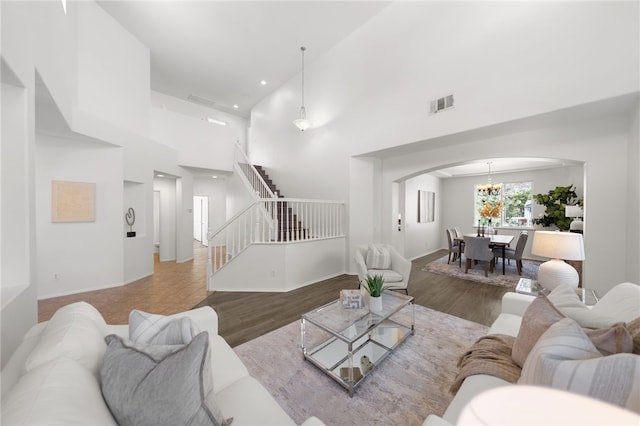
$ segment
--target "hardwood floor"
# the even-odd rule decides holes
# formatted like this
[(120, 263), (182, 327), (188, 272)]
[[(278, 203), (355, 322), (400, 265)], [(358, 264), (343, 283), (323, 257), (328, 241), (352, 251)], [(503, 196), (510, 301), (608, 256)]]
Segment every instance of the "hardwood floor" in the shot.
[[(154, 275), (124, 286), (54, 298), (38, 301), (39, 321), (48, 320), (58, 308), (72, 302), (83, 300), (95, 306), (109, 324), (126, 324), (132, 308), (166, 315), (200, 306), (211, 305), (219, 315), (219, 332), (233, 347), (300, 318), (303, 313), (336, 299), (341, 289), (357, 287), (357, 277), (348, 275), (342, 275), (285, 293), (225, 292), (207, 292), (205, 283), (206, 249), (197, 244), (194, 248), (194, 261), (179, 264), (172, 262), (158, 262), (156, 258)], [(447, 254), (445, 249), (414, 260), (409, 285), (409, 294), (414, 297), (417, 304), (489, 326), (500, 312), (500, 301), (503, 294), (512, 290), (505, 288), (430, 273), (420, 270), (425, 264)]]

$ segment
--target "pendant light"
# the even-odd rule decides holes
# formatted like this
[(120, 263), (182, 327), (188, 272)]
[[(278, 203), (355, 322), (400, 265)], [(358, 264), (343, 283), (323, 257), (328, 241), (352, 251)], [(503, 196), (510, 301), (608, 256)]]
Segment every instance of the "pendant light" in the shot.
[(491, 162), (487, 162), (489, 168), (488, 175), (488, 183), (485, 185), (480, 185), (477, 187), (478, 195), (483, 196), (499, 196), (501, 191), (501, 184), (493, 184), (491, 176)]
[(302, 100), (300, 109), (299, 114), (299, 118), (293, 121), (293, 123), (299, 130), (303, 131), (309, 128), (311, 125), (310, 121), (306, 117), (306, 110), (304, 104), (304, 54), (307, 49), (304, 46), (300, 47), (302, 58)]

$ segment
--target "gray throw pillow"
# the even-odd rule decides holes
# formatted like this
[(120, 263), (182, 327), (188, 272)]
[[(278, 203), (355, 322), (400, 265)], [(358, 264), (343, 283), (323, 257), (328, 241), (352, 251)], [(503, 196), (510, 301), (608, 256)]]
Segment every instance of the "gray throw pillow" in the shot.
[(132, 310), (129, 315), (129, 337), (133, 342), (163, 345), (169, 345), (188, 344), (199, 331), (189, 317), (176, 317), (153, 314), (138, 310)]
[(231, 424), (232, 418), (225, 419), (215, 401), (210, 359), (209, 337), (207, 332), (202, 332), (194, 337), (188, 345), (149, 345), (133, 342), (115, 335), (106, 335), (107, 348), (100, 372), (102, 392), (112, 414), (119, 425), (206, 425), (225, 426)]

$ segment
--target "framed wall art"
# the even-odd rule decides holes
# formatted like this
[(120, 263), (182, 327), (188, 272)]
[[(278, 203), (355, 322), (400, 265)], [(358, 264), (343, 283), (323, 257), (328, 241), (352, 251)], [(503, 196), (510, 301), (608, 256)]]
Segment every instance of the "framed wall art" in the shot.
[(51, 193), (52, 201), (52, 222), (95, 222), (95, 201), (96, 183), (57, 181), (52, 181)]
[(435, 222), (435, 192), (419, 190), (418, 193), (418, 223)]

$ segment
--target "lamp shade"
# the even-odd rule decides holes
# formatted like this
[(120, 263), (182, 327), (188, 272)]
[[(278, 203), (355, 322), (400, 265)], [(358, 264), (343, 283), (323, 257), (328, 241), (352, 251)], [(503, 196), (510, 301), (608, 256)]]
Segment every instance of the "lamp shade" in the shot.
[(553, 231), (536, 231), (534, 235), (531, 253), (534, 255), (555, 259), (572, 260), (585, 260), (583, 238), (582, 234)]
[(574, 218), (579, 217), (583, 217), (583, 212), (582, 208), (579, 207), (581, 206), (573, 205), (569, 205), (565, 207), (565, 217), (570, 217)]

